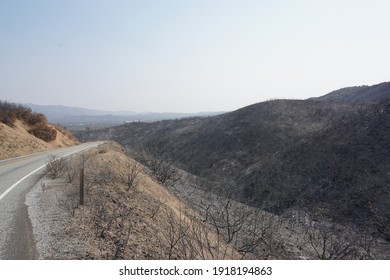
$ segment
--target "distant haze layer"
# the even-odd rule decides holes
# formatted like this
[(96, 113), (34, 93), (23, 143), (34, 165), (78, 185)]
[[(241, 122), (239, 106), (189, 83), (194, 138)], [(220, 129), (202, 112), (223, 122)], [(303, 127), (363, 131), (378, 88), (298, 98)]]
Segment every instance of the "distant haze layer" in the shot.
[(390, 38), (388, 34), (390, 1), (258, 1), (254, 0), (232, 1), (219, 0), (159, 1), (155, 0), (139, 1), (75, 1), (23, 1), (1, 1), (0, 6), (0, 93), (2, 99), (15, 102), (54, 105), (60, 104), (64, 105), (114, 111), (121, 110), (163, 112), (231, 111), (250, 104), (276, 98), (301, 99), (322, 95), (334, 89), (355, 85), (371, 85), (387, 80), (390, 72)]

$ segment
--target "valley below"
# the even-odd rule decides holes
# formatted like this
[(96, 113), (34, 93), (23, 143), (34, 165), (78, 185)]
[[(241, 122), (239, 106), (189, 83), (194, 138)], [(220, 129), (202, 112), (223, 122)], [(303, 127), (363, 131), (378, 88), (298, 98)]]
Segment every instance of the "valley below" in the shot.
[[(152, 170), (163, 185), (171, 186), (173, 192), (193, 206), (217, 232), (225, 232), (225, 241), (240, 252), (247, 246), (234, 239), (234, 228), (267, 227), (268, 217), (272, 217), (272, 239), (265, 232), (247, 235), (243, 241), (258, 236), (257, 245), (244, 255), (251, 258), (312, 259), (389, 259), (390, 221), (389, 205), (390, 197), (389, 181), (390, 163), (390, 127), (389, 82), (380, 85), (342, 89), (316, 99), (300, 100), (276, 100), (258, 103), (232, 112), (209, 117), (196, 117), (147, 123), (139, 122), (98, 130), (75, 132), (76, 136), (82, 141), (99, 140), (113, 140), (125, 147), (131, 156)], [(158, 173), (162, 170), (174, 170), (166, 177)], [(201, 199), (205, 196), (214, 196), (210, 204)], [(229, 225), (217, 222), (216, 216)], [(236, 213), (230, 207), (242, 209)], [(237, 222), (247, 217), (247, 222)], [(278, 230), (273, 229), (279, 224)]]

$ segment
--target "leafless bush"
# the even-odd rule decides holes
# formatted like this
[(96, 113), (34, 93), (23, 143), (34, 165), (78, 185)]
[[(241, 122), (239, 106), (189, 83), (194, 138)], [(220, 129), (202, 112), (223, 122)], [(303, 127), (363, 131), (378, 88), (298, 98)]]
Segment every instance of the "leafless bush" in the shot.
[(102, 257), (109, 259), (118, 259), (122, 258), (125, 251), (128, 246), (128, 243), (131, 232), (132, 224), (132, 211), (121, 198), (113, 198), (103, 191), (102, 191), (97, 201), (95, 201), (93, 211), (93, 220), (98, 238), (100, 238), (102, 242)]
[(161, 209), (163, 208), (164, 204), (164, 203), (160, 201), (157, 201), (151, 205), (150, 206), (150, 217), (153, 219), (155, 219), (158, 214), (159, 214)]
[(388, 215), (386, 216), (385, 212), (379, 210), (377, 205), (375, 205), (371, 202), (369, 202), (368, 209), (369, 207), (370, 211), (373, 215), (374, 220), (377, 227), (380, 231), (382, 233), (383, 233), (386, 239), (390, 240), (390, 220)]
[(246, 213), (247, 214), (244, 225), (235, 245), (234, 245), (238, 252), (242, 254), (243, 258), (248, 254), (251, 254), (257, 257), (260, 257), (257, 248), (263, 245), (266, 249), (261, 251), (261, 257), (266, 258), (270, 257), (274, 252), (274, 248), (271, 247), (275, 244), (275, 242), (272, 237), (272, 232), (277, 228), (277, 223), (275, 219), (267, 213), (258, 209)]
[(75, 181), (80, 173), (80, 165), (77, 160), (73, 159), (69, 159), (66, 163), (66, 165), (65, 172), (68, 183), (71, 183)]
[(219, 259), (219, 252), (221, 252), (220, 240), (217, 235), (217, 240), (213, 240), (212, 234), (212, 230), (206, 224), (201, 221), (196, 219), (191, 219), (190, 230), (189, 232), (191, 236), (192, 242), (191, 250), (195, 252), (193, 253), (196, 257), (204, 260), (209, 259)]
[(80, 164), (76, 157), (72, 157), (72, 158), (67, 159), (65, 165), (65, 172), (64, 172), (66, 179), (68, 183), (74, 183), (75, 181), (75, 180), (79, 179), (80, 171)]
[(256, 249), (263, 244), (268, 245), (271, 241), (271, 236), (273, 228), (276, 225), (270, 215), (257, 209), (252, 209), (246, 205), (238, 204), (230, 198), (220, 198), (220, 201), (215, 201), (207, 205), (205, 210), (206, 214), (205, 219), (216, 231), (219, 236), (228, 244), (234, 247), (244, 257), (248, 254), (252, 254), (256, 255)]
[(108, 185), (114, 185), (121, 181), (121, 179), (117, 173), (115, 169), (116, 164), (117, 164), (116, 160), (110, 160), (106, 162), (100, 163), (93, 160), (85, 160), (86, 164), (85, 168), (86, 172), (86, 177), (85, 181), (88, 186), (97, 185), (101, 186)]
[(58, 157), (54, 155), (49, 155), (48, 160), (46, 167), (46, 174), (50, 175), (52, 179), (58, 178), (59, 176), (63, 175), (66, 171), (66, 159), (62, 157)]
[(169, 183), (173, 185), (179, 180), (179, 176), (178, 169), (172, 165), (173, 164), (163, 159), (152, 158), (150, 162), (150, 167), (152, 171), (156, 177), (159, 182), (163, 184)]
[[(186, 182), (183, 180), (172, 189), (198, 213), (200, 214), (201, 219), (200, 224), (196, 219), (191, 222), (191, 234), (193, 239), (203, 240), (202, 245), (197, 247), (199, 251), (204, 253), (198, 256), (206, 255), (210, 258), (216, 259), (239, 258), (263, 259), (278, 256), (278, 252), (280, 245), (273, 233), (280, 227), (281, 221), (276, 216), (261, 210), (236, 201), (240, 193), (234, 185), (236, 183), (230, 179), (222, 180), (219, 184), (190, 177), (186, 178)], [(213, 238), (213, 242), (207, 240), (211, 237)]]
[(158, 181), (163, 184), (169, 184), (173, 185), (180, 180), (181, 176), (180, 177), (179, 169), (174, 166), (172, 162), (168, 160), (165, 156), (157, 157), (148, 152), (144, 150), (138, 153), (138, 156), (145, 165), (148, 166)]
[(139, 183), (142, 177), (141, 176), (143, 169), (142, 165), (136, 162), (130, 161), (117, 156), (99, 164), (91, 160), (88, 164), (89, 175), (88, 181), (92, 182), (98, 185), (114, 185), (118, 183), (123, 183), (130, 188), (136, 187)]
[(165, 214), (166, 226), (160, 229), (164, 240), (161, 240), (160, 246), (162, 250), (162, 256), (167, 259), (237, 259), (241, 258), (241, 254), (237, 252), (234, 248), (225, 242), (221, 237), (221, 235), (215, 234), (215, 229), (197, 217), (184, 209), (180, 209), (179, 212), (175, 212), (171, 209), (165, 208), (163, 213)]
[(58, 203), (59, 208), (65, 211), (69, 216), (74, 217), (75, 215), (76, 210), (79, 206), (79, 193), (75, 185), (70, 185), (68, 186), (67, 186), (61, 191), (59, 195), (56, 194), (56, 199)]
[(137, 187), (141, 179), (142, 168), (141, 164), (140, 164), (136, 162), (127, 162), (125, 168), (124, 172), (121, 174), (122, 180), (129, 188), (132, 188)]
[(336, 228), (335, 224), (318, 224), (308, 229), (307, 234), (309, 243), (312, 248), (315, 252), (317, 258), (324, 260), (351, 259), (355, 259), (357, 254), (357, 249), (356, 244), (352, 241), (350, 237), (350, 233), (346, 230), (341, 230)]
[(309, 246), (315, 253), (316, 258), (320, 259), (339, 260), (341, 259), (346, 260), (371, 260), (384, 257), (380, 251), (382, 250), (378, 239), (371, 234), (368, 230), (365, 232), (355, 232), (350, 228), (332, 223), (328, 224), (316, 224), (306, 230), (306, 239)]
[(220, 186), (216, 186), (214, 191), (221, 195), (216, 195), (209, 192), (205, 192), (199, 206), (204, 216), (204, 221), (212, 226), (221, 240), (233, 247), (236, 251), (240, 253), (242, 258), (250, 257), (251, 258), (267, 258), (274, 254), (274, 241), (272, 235), (278, 224), (274, 216), (261, 210), (236, 201), (239, 196), (239, 190), (233, 186), (234, 181), (230, 180), (223, 180)]
[(357, 259), (371, 260), (375, 259), (375, 255), (373, 251), (373, 249), (377, 244), (377, 239), (367, 232), (362, 234), (355, 237), (355, 244), (357, 245), (359, 254), (357, 255)]
[(168, 224), (166, 228), (162, 232), (163, 235), (168, 245), (166, 255), (169, 260), (183, 258), (183, 256), (178, 252), (182, 251), (178, 248), (180, 244), (179, 242), (186, 237), (188, 229), (181, 214), (178, 219), (177, 219), (172, 211), (168, 210), (166, 213), (167, 217), (166, 216)]

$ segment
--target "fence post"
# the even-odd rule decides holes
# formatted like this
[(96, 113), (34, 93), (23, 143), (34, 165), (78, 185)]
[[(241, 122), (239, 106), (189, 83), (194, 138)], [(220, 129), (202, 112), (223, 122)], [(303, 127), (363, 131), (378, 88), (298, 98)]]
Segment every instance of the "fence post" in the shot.
[(80, 199), (79, 203), (80, 205), (84, 205), (84, 155), (81, 155), (80, 162)]

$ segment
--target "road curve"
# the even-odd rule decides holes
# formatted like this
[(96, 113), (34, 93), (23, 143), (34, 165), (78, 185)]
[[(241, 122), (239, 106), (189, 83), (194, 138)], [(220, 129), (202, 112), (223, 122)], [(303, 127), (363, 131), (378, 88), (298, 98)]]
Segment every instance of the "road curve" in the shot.
[(24, 260), (37, 258), (31, 224), (29, 218), (26, 203), (25, 205), (26, 195), (32, 188), (44, 175), (44, 168), (48, 160), (48, 155), (55, 155), (59, 157), (65, 157), (99, 145), (103, 142), (92, 142), (71, 147), (58, 149), (6, 160), (0, 161), (0, 259), (11, 260), (16, 260), (20, 259)]

